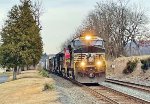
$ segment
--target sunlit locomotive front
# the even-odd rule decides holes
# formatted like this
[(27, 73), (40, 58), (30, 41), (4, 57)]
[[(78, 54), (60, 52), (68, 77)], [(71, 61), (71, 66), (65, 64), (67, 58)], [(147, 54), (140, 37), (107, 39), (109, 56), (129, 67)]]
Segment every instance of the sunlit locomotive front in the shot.
[(99, 82), (104, 80), (105, 76), (106, 64), (105, 55), (104, 40), (97, 36), (84, 35), (86, 36), (82, 36), (75, 39), (71, 42), (72, 52), (72, 59), (73, 63), (72, 66), (74, 70), (75, 80), (82, 83), (99, 83)]
[(56, 56), (50, 59), (51, 65), (50, 63), (51, 67), (50, 69), (51, 71), (52, 72), (61, 76), (67, 77), (75, 80), (82, 83), (98, 83), (104, 80), (105, 78), (106, 63), (105, 56), (104, 40), (101, 38), (97, 36), (89, 35), (85, 35), (81, 36), (72, 40), (68, 46), (64, 48), (64, 50), (55, 55)]

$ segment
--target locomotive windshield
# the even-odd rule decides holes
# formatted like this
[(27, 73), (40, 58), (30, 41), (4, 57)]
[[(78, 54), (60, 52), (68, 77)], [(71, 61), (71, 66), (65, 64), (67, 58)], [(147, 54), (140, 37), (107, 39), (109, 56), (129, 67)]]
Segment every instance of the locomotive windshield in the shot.
[(98, 53), (101, 52), (99, 53), (103, 52), (102, 53), (105, 51), (104, 44), (104, 40), (96, 36), (91, 37), (89, 36), (85, 37), (82, 37), (74, 39), (73, 44), (75, 54), (76, 53)]
[(76, 40), (74, 41), (74, 45), (75, 47), (84, 46), (88, 46), (86, 45), (91, 46), (99, 46), (103, 47), (103, 40), (94, 40), (87, 43), (84, 42), (80, 40)]
[(104, 53), (105, 51), (105, 49), (103, 48), (91, 46), (83, 46), (74, 50), (74, 53)]

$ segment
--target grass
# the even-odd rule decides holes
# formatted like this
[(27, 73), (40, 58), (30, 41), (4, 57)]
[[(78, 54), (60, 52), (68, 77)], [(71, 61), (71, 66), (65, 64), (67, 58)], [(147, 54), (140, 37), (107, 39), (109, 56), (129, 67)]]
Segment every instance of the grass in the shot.
[(142, 60), (141, 61), (142, 64), (141, 69), (143, 69), (143, 73), (144, 72), (150, 68), (150, 58), (146, 58), (148, 59)]
[[(57, 100), (58, 98), (58, 94), (55, 90), (51, 90), (55, 87), (53, 87), (54, 83), (54, 80), (50, 78), (47, 78), (40, 76), (38, 71), (34, 70), (29, 70), (31, 71), (23, 71), (22, 74), (18, 75), (17, 76), (18, 79), (13, 81), (11, 81), (4, 83), (0, 84), (0, 100), (1, 104), (58, 104)], [(49, 90), (45, 91), (42, 90), (44, 89), (42, 88), (47, 87), (45, 84), (48, 84), (48, 87)]]
[(43, 91), (52, 90), (54, 89), (54, 85), (53, 84), (45, 83), (44, 86)]
[(39, 70), (40, 75), (44, 76), (42, 77), (47, 77), (48, 79), (49, 75), (48, 72), (46, 70), (42, 69), (43, 70)]

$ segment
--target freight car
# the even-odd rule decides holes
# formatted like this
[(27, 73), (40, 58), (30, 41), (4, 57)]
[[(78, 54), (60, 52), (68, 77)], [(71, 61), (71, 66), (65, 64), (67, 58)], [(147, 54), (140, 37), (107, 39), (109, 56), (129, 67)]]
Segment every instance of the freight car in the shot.
[(72, 40), (68, 46), (61, 52), (60, 52), (50, 59), (49, 62), (50, 68), (49, 66), (50, 72), (60, 75), (61, 76), (62, 76), (70, 78), (82, 83), (99, 83), (99, 82), (104, 80), (105, 78), (106, 62), (105, 57), (105, 53), (104, 40), (98, 36), (84, 35), (85, 36), (81, 36)]

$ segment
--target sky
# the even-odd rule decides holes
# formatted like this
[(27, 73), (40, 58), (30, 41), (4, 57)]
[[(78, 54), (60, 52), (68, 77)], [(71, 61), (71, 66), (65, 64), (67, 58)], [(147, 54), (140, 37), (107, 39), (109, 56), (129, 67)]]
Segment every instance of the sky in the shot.
[[(94, 7), (96, 4), (96, 2), (100, 2), (102, 0), (38, 0), (42, 2), (42, 10), (43, 12), (40, 19), (42, 27), (41, 33), (44, 49), (44, 54), (45, 52), (48, 54), (54, 54), (59, 52), (61, 44), (72, 35), (75, 31), (82, 23), (82, 22), (86, 17), (90, 11), (94, 9)], [(8, 12), (15, 4), (19, 4), (19, 0), (0, 0), (0, 30), (6, 19)], [(135, 3), (145, 10), (148, 17), (150, 17), (150, 0), (130, 0), (130, 4)], [(36, 0), (30, 0), (34, 2)]]

